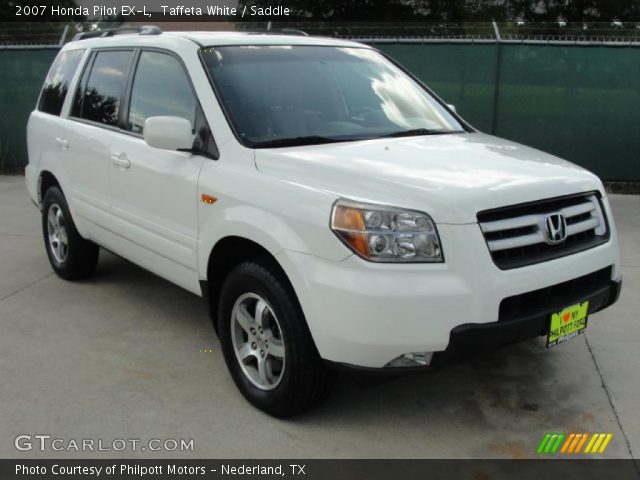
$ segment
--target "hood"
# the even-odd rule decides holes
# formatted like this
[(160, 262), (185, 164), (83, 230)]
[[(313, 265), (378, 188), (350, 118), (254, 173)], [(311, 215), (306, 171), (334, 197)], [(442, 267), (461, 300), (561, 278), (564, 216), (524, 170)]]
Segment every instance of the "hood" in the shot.
[(343, 198), (421, 210), (430, 214), (436, 223), (475, 223), (477, 211), (576, 193), (601, 189), (601, 183), (593, 174), (571, 163), (532, 148), (481, 133), (465, 133), (411, 137), (404, 137), (275, 149), (255, 149), (255, 157), (257, 170), (283, 180), (322, 190)]

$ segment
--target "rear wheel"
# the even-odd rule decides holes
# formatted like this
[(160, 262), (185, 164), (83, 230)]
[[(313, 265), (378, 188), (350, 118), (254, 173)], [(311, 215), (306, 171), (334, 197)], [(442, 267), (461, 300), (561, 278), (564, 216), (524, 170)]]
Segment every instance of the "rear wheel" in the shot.
[(244, 262), (233, 269), (228, 276), (221, 291), (219, 307), (218, 326), (225, 360), (235, 383), (247, 400), (255, 406), (276, 417), (287, 417), (312, 408), (325, 399), (335, 379), (335, 373), (327, 370), (317, 351), (292, 288), (268, 260)]
[(46, 192), (43, 200), (42, 211), (42, 227), (46, 250), (50, 263), (56, 274), (65, 279), (70, 280), (85, 278), (94, 272), (97, 266), (99, 255), (99, 247), (92, 242), (84, 239), (77, 231), (64, 196), (58, 187), (51, 187)]

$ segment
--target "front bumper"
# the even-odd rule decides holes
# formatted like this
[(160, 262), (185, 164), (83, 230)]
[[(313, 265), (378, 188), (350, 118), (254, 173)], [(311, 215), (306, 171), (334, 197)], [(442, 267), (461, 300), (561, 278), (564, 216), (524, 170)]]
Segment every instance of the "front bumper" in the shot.
[[(437, 225), (447, 261), (439, 264), (376, 264), (352, 256), (341, 262), (334, 262), (300, 252), (282, 251), (277, 257), (295, 289), (321, 357), (332, 363), (370, 369), (380, 369), (403, 354), (417, 352), (434, 352), (431, 365), (446, 363), (466, 351), (483, 350), (544, 333), (547, 327), (548, 314), (594, 294), (591, 313), (603, 308), (616, 298), (616, 281), (619, 277), (617, 240), (613, 226), (611, 238), (605, 245), (551, 261), (506, 271), (499, 270), (493, 263), (478, 224), (461, 225)], [(567, 294), (558, 299), (558, 308), (552, 306), (527, 318), (501, 318), (500, 306), (505, 299), (544, 289), (603, 270), (608, 268), (607, 292), (584, 291), (578, 300)]]
[[(429, 366), (439, 366), (468, 358), (481, 353), (548, 333), (551, 315), (569, 305), (585, 300), (589, 301), (589, 316), (611, 305), (617, 301), (621, 292), (622, 278), (614, 280), (607, 280), (604, 285), (596, 285), (585, 294), (585, 291), (577, 292), (566, 297), (550, 298), (545, 302), (539, 304), (524, 315), (510, 318), (502, 318), (497, 321), (484, 324), (466, 324), (458, 326), (451, 331), (449, 343), (446, 350), (435, 353)], [(562, 285), (555, 285), (543, 290), (561, 289)], [(608, 273), (611, 269), (603, 269), (602, 273)]]

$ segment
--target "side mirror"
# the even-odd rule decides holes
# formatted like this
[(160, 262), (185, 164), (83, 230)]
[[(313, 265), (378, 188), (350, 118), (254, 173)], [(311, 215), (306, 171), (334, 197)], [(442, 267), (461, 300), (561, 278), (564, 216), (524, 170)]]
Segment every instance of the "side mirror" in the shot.
[(147, 118), (144, 125), (143, 136), (147, 144), (152, 147), (167, 150), (192, 150), (194, 139), (190, 122), (184, 118), (173, 116), (156, 116)]
[(457, 112), (455, 105), (451, 104), (447, 104), (447, 105), (451, 111), (452, 110), (454, 113), (458, 113)]

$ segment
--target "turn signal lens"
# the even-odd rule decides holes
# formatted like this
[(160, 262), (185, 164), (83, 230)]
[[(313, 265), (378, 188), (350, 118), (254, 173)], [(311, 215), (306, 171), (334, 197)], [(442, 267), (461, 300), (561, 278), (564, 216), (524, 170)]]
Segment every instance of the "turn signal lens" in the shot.
[(369, 257), (369, 248), (365, 231), (365, 223), (361, 211), (344, 205), (336, 205), (334, 208), (332, 226), (334, 231), (339, 232), (339, 236), (353, 249), (363, 257)]
[(368, 260), (379, 262), (443, 262), (443, 257), (436, 227), (431, 218), (426, 213), (397, 208), (339, 200), (334, 206), (331, 219), (331, 228), (338, 237), (357, 254)]

